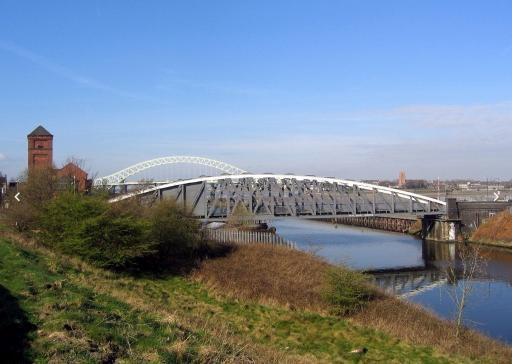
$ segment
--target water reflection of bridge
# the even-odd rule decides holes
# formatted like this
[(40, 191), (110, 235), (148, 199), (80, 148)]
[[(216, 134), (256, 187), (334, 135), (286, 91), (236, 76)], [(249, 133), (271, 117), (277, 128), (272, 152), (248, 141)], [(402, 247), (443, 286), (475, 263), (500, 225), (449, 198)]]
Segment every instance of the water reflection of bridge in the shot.
[(443, 271), (435, 270), (419, 270), (417, 271), (408, 271), (384, 273), (381, 272), (372, 274), (374, 278), (374, 283), (386, 292), (398, 296), (409, 296), (432, 289), (447, 282), (446, 275)]
[(448, 282), (448, 277), (446, 273), (448, 267), (456, 267), (456, 243), (441, 243), (429, 241), (422, 241), (422, 253), (423, 265), (412, 267), (405, 267), (394, 269), (389, 269), (367, 272), (372, 275), (374, 283), (386, 292), (398, 296), (407, 297), (433, 289)]
[[(410, 297), (446, 284), (455, 284), (462, 278), (461, 269), (461, 262), (459, 256), (459, 244), (429, 241), (422, 241), (422, 254), (423, 264), (419, 266), (373, 271), (369, 271), (373, 278), (375, 284), (386, 292), (405, 298)], [(512, 252), (493, 248), (481, 248), (482, 262), (482, 269), (478, 271), (474, 279), (481, 281), (490, 281), (497, 280), (508, 282), (512, 285)], [(455, 274), (447, 274), (448, 268)]]

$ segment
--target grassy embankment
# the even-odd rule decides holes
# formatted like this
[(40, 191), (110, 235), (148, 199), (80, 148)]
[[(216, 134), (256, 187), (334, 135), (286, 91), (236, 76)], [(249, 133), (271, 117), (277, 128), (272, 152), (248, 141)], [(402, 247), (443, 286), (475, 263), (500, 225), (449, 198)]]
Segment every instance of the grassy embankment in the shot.
[[(331, 315), (323, 294), (327, 264), (306, 254), (284, 249), (254, 246), (239, 248), (226, 257), (206, 261), (189, 276), (137, 277), (119, 274), (93, 267), (80, 260), (55, 253), (4, 230), (0, 242), (0, 279), (2, 300), (9, 303), (0, 314), (3, 319), (1, 333), (9, 333), (26, 359), (42, 362), (112, 362), (116, 359), (121, 362), (312, 362), (464, 362), (472, 359), (490, 362), (506, 362), (512, 353), (510, 349), (473, 333), (468, 333), (464, 340), (458, 341), (453, 338), (450, 325), (434, 318), (417, 308), (387, 297), (370, 303), (365, 309), (349, 318), (341, 318)], [(364, 356), (349, 353), (353, 348), (369, 348)], [(21, 344), (25, 336), (28, 350)]]
[(478, 227), (471, 237), (471, 241), (490, 245), (512, 248), (512, 213), (505, 211), (490, 218)]

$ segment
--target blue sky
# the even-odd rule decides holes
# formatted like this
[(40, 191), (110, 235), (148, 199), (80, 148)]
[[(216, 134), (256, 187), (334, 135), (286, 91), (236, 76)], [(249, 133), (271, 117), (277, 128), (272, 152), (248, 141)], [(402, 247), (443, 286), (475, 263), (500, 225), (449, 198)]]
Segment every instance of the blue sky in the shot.
[(26, 166), (26, 135), (40, 123), (55, 135), (55, 161), (58, 165), (71, 156), (85, 159), (88, 169), (103, 176), (142, 160), (169, 155), (197, 155), (223, 160), (254, 172), (289, 172), (355, 178), (395, 178), (402, 168), (410, 178), (512, 178), (511, 166), (512, 142), (512, 2), (508, 1), (132, 1), (36, 1), (0, 0), (0, 171), (16, 177)]

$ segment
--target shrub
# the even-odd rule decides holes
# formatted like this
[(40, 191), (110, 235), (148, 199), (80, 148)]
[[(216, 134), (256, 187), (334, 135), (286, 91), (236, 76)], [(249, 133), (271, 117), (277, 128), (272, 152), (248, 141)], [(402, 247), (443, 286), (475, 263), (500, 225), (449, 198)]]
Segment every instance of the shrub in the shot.
[[(47, 203), (53, 198), (57, 190), (57, 178), (56, 171), (52, 168), (39, 168), (32, 171), (21, 178), (22, 182), (20, 182), (17, 191), (11, 193), (9, 207), (7, 211), (7, 217), (11, 223), (20, 231), (25, 231), (37, 229), (42, 212)], [(20, 200), (19, 202), (14, 199), (14, 195), (18, 192), (20, 193)]]
[(21, 179), (25, 180), (20, 184), (20, 191), (22, 195), (22, 200), (26, 201), (38, 206), (42, 207), (54, 197), (56, 192), (58, 189), (58, 179), (56, 170), (53, 168), (37, 168), (25, 174), (27, 175)]
[(118, 270), (135, 267), (141, 259), (155, 253), (155, 243), (150, 240), (149, 234), (151, 225), (144, 217), (143, 208), (136, 202), (129, 202), (110, 205), (102, 195), (89, 196), (67, 192), (63, 192), (52, 199), (45, 207), (40, 219), (41, 235), (45, 244), (58, 249), (68, 254), (79, 256), (100, 267), (109, 268)]
[(358, 311), (362, 308), (374, 297), (376, 292), (369, 286), (367, 278), (364, 274), (354, 271), (338, 267), (333, 267), (327, 271), (327, 287), (324, 293), (324, 297), (331, 306), (334, 314), (339, 315), (345, 315), (354, 313)]
[(45, 208), (41, 218), (42, 238), (46, 245), (57, 245), (64, 250), (67, 250), (65, 246), (76, 242), (76, 239), (78, 239), (83, 225), (88, 219), (100, 216), (103, 213), (109, 208), (107, 201), (101, 197), (95, 197), (85, 196), (69, 192), (65, 192), (55, 197)]
[(227, 224), (234, 227), (245, 227), (249, 225), (253, 225), (255, 220), (255, 214), (248, 210), (242, 203), (238, 203), (235, 207), (232, 212), (228, 217)]
[(34, 218), (30, 221), (30, 225), (40, 229), (40, 236), (45, 245), (55, 248), (67, 254), (79, 256), (100, 267), (118, 270), (128, 269), (161, 268), (172, 259), (185, 257), (194, 259), (201, 254), (201, 237), (199, 233), (199, 223), (172, 202), (163, 201), (151, 208), (145, 207), (136, 198), (109, 205), (104, 194), (92, 195), (83, 195), (65, 191), (48, 199)]
[(31, 204), (24, 202), (17, 203), (19, 202), (11, 202), (7, 211), (6, 212), (7, 221), (13, 226), (20, 232), (26, 232), (34, 229), (37, 227), (41, 212), (39, 208)]
[(162, 261), (171, 256), (181, 255), (190, 256), (200, 248), (201, 244), (201, 239), (199, 233), (199, 223), (182, 209), (176, 206), (176, 204), (170, 201), (161, 201), (149, 210), (149, 219), (151, 224), (150, 235), (150, 239), (156, 243), (156, 248), (158, 251), (159, 257)]
[(143, 258), (155, 253), (155, 243), (149, 239), (150, 223), (144, 220), (133, 216), (128, 213), (123, 213), (115, 209), (110, 209), (99, 216), (86, 221), (81, 230), (79, 243), (74, 244), (74, 249), (77, 254), (85, 258), (100, 267), (118, 270), (131, 268), (135, 268)]

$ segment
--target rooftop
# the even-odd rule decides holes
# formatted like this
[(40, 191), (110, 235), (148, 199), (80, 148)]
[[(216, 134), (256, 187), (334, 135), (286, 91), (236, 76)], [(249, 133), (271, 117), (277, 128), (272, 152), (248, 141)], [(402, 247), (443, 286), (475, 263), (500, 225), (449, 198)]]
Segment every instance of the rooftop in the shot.
[(35, 129), (29, 134), (28, 133), (28, 137), (35, 136), (53, 136), (51, 133), (46, 130), (43, 126), (40, 125)]

